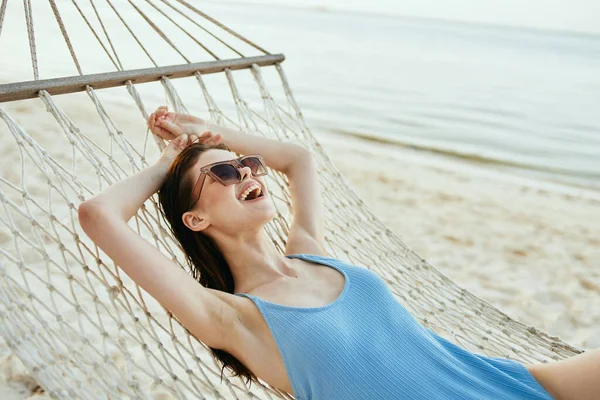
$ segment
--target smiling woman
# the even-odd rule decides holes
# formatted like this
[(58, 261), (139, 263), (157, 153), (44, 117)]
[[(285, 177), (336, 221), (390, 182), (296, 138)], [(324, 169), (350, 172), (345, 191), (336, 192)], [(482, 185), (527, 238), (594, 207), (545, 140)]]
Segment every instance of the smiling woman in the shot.
[[(152, 131), (170, 142), (156, 164), (132, 177), (120, 182), (81, 204), (79, 211), (81, 225), (91, 239), (123, 268), (125, 272), (169, 310), (197, 337), (209, 346), (217, 358), (236, 375), (255, 380), (256, 376), (231, 353), (250, 360), (247, 350), (257, 347), (239, 346), (241, 336), (248, 337), (247, 326), (239, 324), (241, 320), (250, 321), (250, 326), (255, 326), (257, 317), (248, 300), (232, 295), (239, 291), (252, 292), (269, 286), (285, 277), (295, 278), (299, 276), (298, 263), (282, 256), (262, 229), (276, 214), (263, 178), (267, 171), (262, 158), (272, 168), (285, 174), (290, 181), (291, 196), (296, 208), (286, 247), (286, 254), (305, 253), (324, 255), (320, 193), (310, 152), (296, 145), (258, 137), (210, 124), (193, 116), (170, 113), (163, 106), (149, 117), (148, 124)], [(182, 246), (192, 270), (192, 278), (127, 227), (127, 222), (148, 197), (156, 190), (165, 216), (175, 237)], [(237, 157), (228, 150), (248, 154), (260, 148), (261, 155)], [(269, 383), (276, 383), (271, 374), (260, 376)], [(297, 294), (291, 291), (283, 299), (294, 299)], [(148, 258), (143, 263), (136, 254), (143, 254)]]
[[(177, 317), (190, 332), (209, 347), (225, 368), (248, 381), (262, 380), (301, 399), (427, 398), (476, 399), (488, 397), (510, 399), (589, 399), (599, 389), (596, 377), (600, 374), (597, 352), (587, 353), (563, 362), (546, 366), (524, 365), (516, 361), (472, 353), (426, 329), (397, 300), (382, 278), (368, 270), (328, 257), (325, 251), (317, 172), (307, 151), (298, 146), (226, 129), (191, 116), (172, 113), (160, 107), (148, 120), (151, 131), (170, 141), (155, 165), (110, 187), (81, 205), (79, 213), (83, 229), (126, 273)], [(191, 277), (128, 228), (127, 221), (148, 196), (158, 189), (162, 209), (174, 235), (182, 246), (193, 272)], [(266, 165), (283, 173), (289, 180), (294, 215), (284, 254), (279, 252), (263, 229), (276, 214), (263, 178), (267, 171)], [(252, 153), (260, 148), (262, 155), (236, 157), (228, 148), (238, 153)]]

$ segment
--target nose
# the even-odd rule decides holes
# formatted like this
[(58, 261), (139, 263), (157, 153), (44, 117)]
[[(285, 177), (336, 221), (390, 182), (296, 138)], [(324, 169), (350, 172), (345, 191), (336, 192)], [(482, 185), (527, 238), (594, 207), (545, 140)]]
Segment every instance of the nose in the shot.
[(242, 181), (246, 179), (246, 177), (252, 178), (252, 172), (250, 168), (251, 167), (245, 166), (244, 167), (240, 167), (239, 170), (241, 178), (241, 182)]

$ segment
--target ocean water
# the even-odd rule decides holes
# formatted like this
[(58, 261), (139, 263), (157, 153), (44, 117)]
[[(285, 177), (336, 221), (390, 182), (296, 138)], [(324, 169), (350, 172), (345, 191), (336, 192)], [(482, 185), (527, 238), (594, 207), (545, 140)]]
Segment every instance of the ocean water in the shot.
[[(285, 53), (284, 69), (309, 125), (316, 133), (329, 132), (388, 143), (392, 146), (416, 148), (426, 157), (443, 157), (542, 181), (600, 192), (600, 35), (401, 17), (394, 2), (379, 1), (377, 12), (366, 13), (356, 9), (357, 1), (347, 11), (340, 0), (330, 0), (321, 6), (297, 1), (294, 5), (240, 3), (227, 1), (194, 3), (202, 10), (273, 53)], [(32, 79), (22, 5), (10, 3), (0, 42), (0, 83)], [(40, 71), (52, 70), (54, 75), (75, 75), (68, 51), (58, 45), (61, 38), (52, 15), (43, 16), (42, 4), (36, 2), (34, 11)], [(61, 0), (57, 4), (69, 26), (74, 45), (82, 61), (88, 54), (91, 62), (82, 64), (86, 73), (114, 70), (113, 66), (99, 58), (103, 49), (93, 49), (94, 38), (83, 35), (87, 28), (70, 2)], [(109, 16), (112, 12), (105, 3), (96, 2), (101, 15)], [(115, 31), (117, 48), (124, 42), (126, 31)], [(136, 13), (124, 2), (119, 6), (124, 15)], [(162, 65), (182, 63), (178, 58), (168, 58)], [(199, 55), (190, 61), (207, 61), (206, 55)], [(138, 31), (147, 25), (140, 19), (135, 27)], [(158, 37), (152, 47), (160, 48), (162, 41)], [(121, 24), (112, 13), (114, 26)], [(125, 68), (141, 68), (133, 63)]]
[(596, 35), (402, 17), (392, 14), (336, 10), (317, 7), (290, 7), (260, 4), (222, 3), (218, 5), (209, 3), (212, 14), (274, 53), (286, 54), (285, 68), (299, 103), (311, 128), (422, 149), (425, 156), (435, 153), (537, 179), (600, 191), (600, 35)]

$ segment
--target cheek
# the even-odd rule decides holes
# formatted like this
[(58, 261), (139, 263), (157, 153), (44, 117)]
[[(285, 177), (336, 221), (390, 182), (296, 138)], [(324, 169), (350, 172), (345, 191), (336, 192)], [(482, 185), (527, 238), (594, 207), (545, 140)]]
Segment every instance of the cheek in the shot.
[(233, 185), (225, 186), (215, 183), (208, 188), (206, 197), (203, 198), (204, 203), (203, 205), (204, 209), (212, 215), (215, 213), (220, 214), (231, 212), (233, 207), (240, 207), (240, 203), (236, 199)]

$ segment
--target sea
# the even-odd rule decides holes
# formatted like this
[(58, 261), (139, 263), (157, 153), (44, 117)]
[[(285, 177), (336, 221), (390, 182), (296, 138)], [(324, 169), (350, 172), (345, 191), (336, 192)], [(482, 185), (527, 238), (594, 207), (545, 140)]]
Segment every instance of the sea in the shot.
[(600, 192), (600, 34), (402, 16), (396, 2), (379, 2), (376, 12), (359, 10), (354, 3), (344, 9), (345, 2), (330, 0), (319, 4), (298, 2), (288, 6), (285, 2), (229, 2), (207, 3), (214, 16), (273, 53), (284, 53), (287, 59), (283, 64), (297, 99), (311, 129), (351, 136), (421, 150), (424, 157), (449, 157), (458, 161), (529, 178)]

